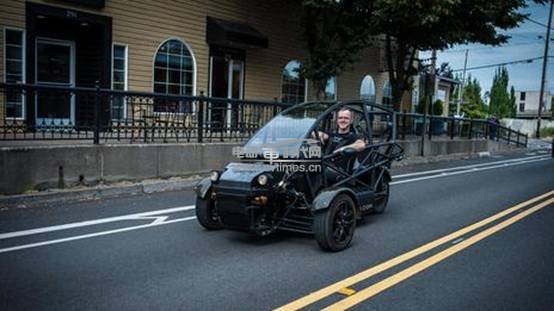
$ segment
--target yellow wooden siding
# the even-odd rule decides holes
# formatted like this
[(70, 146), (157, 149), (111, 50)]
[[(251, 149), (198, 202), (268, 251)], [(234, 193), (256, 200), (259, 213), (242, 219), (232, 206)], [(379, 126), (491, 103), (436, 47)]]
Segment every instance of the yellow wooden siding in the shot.
[[(64, 2), (34, 0), (33, 2), (112, 17), (112, 42), (128, 44), (128, 82), (129, 90), (152, 92), (153, 59), (157, 49), (168, 38), (179, 38), (189, 45), (195, 57), (196, 65), (196, 94), (202, 91), (208, 96), (209, 60), (209, 47), (206, 41), (206, 17), (208, 16), (247, 23), (268, 37), (269, 48), (250, 49), (246, 51), (245, 76), (245, 98), (255, 100), (281, 100), (281, 70), (291, 59), (305, 60), (306, 54), (301, 33), (299, 1), (268, 0), (264, 1), (237, 0), (231, 1), (223, 0), (182, 1), (108, 0), (105, 8), (98, 10), (68, 4)], [(386, 75), (379, 72), (381, 54), (378, 47), (364, 52), (360, 62), (337, 79), (338, 99), (359, 98), (359, 89), (362, 78), (368, 73), (372, 76), (376, 84), (377, 99), (382, 98), (382, 86)], [(0, 24), (25, 28), (25, 1), (21, 0), (4, 1), (0, 13)], [(314, 92), (310, 85), (309, 96), (313, 96)]]

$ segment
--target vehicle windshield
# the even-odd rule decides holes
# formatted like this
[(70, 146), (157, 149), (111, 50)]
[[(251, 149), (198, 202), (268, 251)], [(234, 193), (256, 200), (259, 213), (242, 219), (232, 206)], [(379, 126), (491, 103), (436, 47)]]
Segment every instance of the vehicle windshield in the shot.
[(308, 103), (291, 109), (279, 115), (274, 118), (264, 126), (246, 143), (245, 148), (274, 148), (282, 151), (283, 147), (294, 148), (299, 148), (302, 143), (302, 139), (306, 137), (310, 128), (325, 110), (330, 107), (330, 103)]

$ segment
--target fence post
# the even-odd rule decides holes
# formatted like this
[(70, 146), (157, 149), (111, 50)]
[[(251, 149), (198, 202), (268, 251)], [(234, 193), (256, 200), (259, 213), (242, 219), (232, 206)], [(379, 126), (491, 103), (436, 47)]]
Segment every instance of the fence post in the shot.
[(277, 105), (278, 101), (277, 97), (274, 97), (273, 112), (273, 116), (271, 117), (275, 117), (277, 113)]
[(202, 90), (200, 93), (200, 99), (198, 102), (198, 110), (197, 119), (198, 117), (197, 124), (198, 138), (198, 142), (201, 143), (203, 142), (203, 128), (204, 108), (204, 93)]
[(94, 134), (93, 143), (95, 144), (99, 144), (99, 136), (101, 112), (100, 101), (100, 83), (97, 79), (95, 82), (95, 90), (96, 88), (95, 97), (95, 106), (94, 119), (95, 123), (94, 130)]
[(508, 128), (508, 133), (507, 142), (508, 146), (510, 144), (511, 134), (512, 131), (511, 128)]
[(470, 122), (468, 134), (468, 139), (472, 139), (473, 123), (473, 119), (470, 118)]
[(454, 137), (455, 125), (455, 120), (456, 119), (452, 118), (450, 124), (450, 138), (452, 141)]
[(407, 117), (405, 111), (402, 118), (403, 129), (402, 132), (402, 140), (405, 140), (406, 130), (407, 129), (406, 125), (406, 121)]
[(429, 117), (428, 137), (428, 139), (431, 140), (432, 138), (432, 128), (433, 118), (431, 114)]

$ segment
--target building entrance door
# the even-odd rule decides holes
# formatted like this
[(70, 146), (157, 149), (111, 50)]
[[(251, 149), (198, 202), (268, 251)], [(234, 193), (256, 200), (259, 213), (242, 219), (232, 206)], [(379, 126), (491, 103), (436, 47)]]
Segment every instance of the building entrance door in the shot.
[[(36, 38), (35, 53), (36, 85), (71, 87), (75, 87), (75, 44), (71, 41), (66, 41), (43, 38)], [(75, 125), (75, 94), (68, 92), (53, 92), (41, 91), (36, 95), (35, 100), (36, 122), (37, 127), (54, 125), (59, 126), (70, 126)]]
[[(233, 99), (243, 99), (244, 63), (244, 59), (238, 59), (229, 55), (212, 55), (210, 59), (211, 68), (210, 83), (210, 96), (213, 97)], [(212, 130), (224, 129), (227, 130), (232, 130), (237, 128), (240, 121), (240, 105), (230, 103), (210, 103), (209, 123)]]

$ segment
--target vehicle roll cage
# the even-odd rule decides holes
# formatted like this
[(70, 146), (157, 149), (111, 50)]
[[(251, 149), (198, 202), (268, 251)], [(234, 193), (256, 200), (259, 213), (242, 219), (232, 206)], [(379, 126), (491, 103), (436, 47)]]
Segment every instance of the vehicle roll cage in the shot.
[[(351, 156), (357, 165), (350, 171), (335, 164), (333, 160), (344, 155), (338, 154), (334, 154), (322, 155), (320, 163), (323, 175), (323, 184), (324, 188), (339, 188), (345, 185), (367, 187), (371, 189), (376, 197), (386, 194), (375, 193), (379, 184), (384, 177), (393, 160), (400, 160), (403, 155), (403, 148), (395, 142), (396, 132), (396, 112), (389, 108), (381, 105), (362, 100), (348, 100), (350, 101), (329, 102), (330, 106), (318, 117), (307, 133), (305, 139), (308, 139), (313, 131), (319, 141), (319, 132), (315, 131), (321, 122), (327, 118), (329, 114), (345, 106), (351, 109), (356, 110), (352, 105), (358, 105), (362, 107), (362, 112), (367, 125), (367, 131), (365, 135), (368, 139), (365, 149)], [(391, 128), (384, 142), (372, 143), (372, 115), (388, 115)], [(318, 190), (313, 184), (308, 171), (304, 172), (311, 198), (315, 198)], [(342, 177), (334, 183), (329, 183), (327, 176), (328, 169), (332, 169)], [(371, 178), (362, 181), (361, 176), (366, 176), (371, 173)], [(280, 113), (286, 113), (288, 110), (298, 108), (299, 105), (285, 110)], [(302, 106), (321, 102), (308, 102), (300, 105)]]

